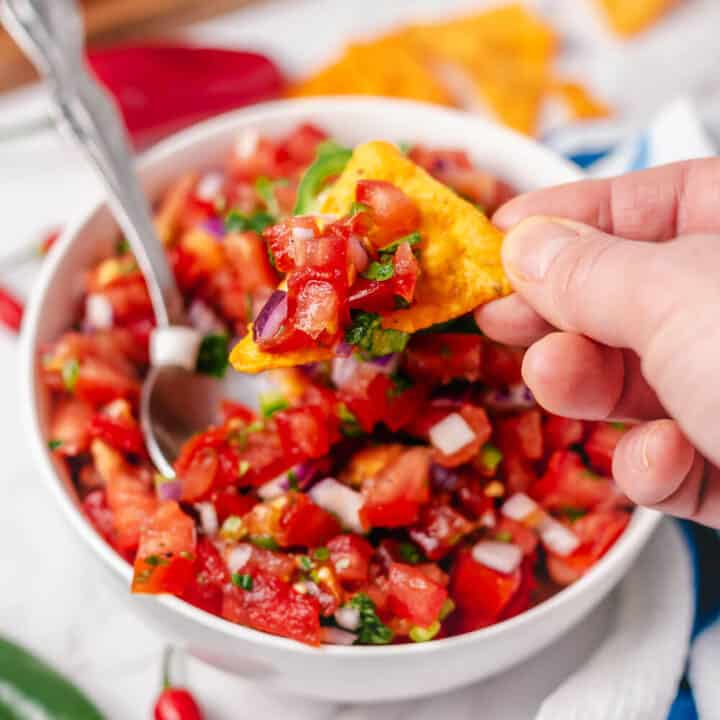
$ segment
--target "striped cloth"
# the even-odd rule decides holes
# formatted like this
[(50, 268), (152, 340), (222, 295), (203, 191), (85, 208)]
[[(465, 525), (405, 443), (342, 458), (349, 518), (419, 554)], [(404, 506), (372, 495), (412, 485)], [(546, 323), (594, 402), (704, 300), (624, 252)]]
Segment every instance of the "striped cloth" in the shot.
[[(688, 98), (681, 98), (661, 110), (647, 129), (628, 139), (618, 141), (619, 129), (611, 124), (603, 123), (557, 131), (545, 137), (546, 143), (579, 164), (591, 176), (604, 177), (681, 160), (716, 155), (716, 149), (701, 122), (693, 102)], [(677, 522), (685, 539), (692, 571), (695, 599), (694, 619), (688, 645), (669, 651), (686, 653), (684, 673), (676, 696), (667, 713), (668, 720), (720, 720), (720, 536), (715, 531), (687, 522)], [(656, 720), (664, 715), (648, 701), (645, 705), (641, 702), (634, 707), (623, 706), (623, 710), (617, 713), (618, 720)], [(646, 686), (664, 680), (665, 676), (650, 666), (632, 680), (645, 692), (651, 689)], [(690, 588), (676, 587), (675, 592), (690, 592)], [(664, 622), (673, 623), (676, 618), (666, 617)], [(577, 714), (578, 720), (590, 715)]]

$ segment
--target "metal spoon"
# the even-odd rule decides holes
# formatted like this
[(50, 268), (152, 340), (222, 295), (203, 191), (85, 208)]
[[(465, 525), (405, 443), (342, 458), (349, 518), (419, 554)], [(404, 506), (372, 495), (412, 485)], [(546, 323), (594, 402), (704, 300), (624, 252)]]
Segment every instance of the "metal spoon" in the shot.
[[(133, 166), (133, 155), (120, 117), (111, 99), (88, 72), (84, 59), (84, 36), (82, 22), (75, 0), (4, 0), (0, 8), (5, 27), (23, 49), (43, 77), (52, 99), (58, 126), (78, 147), (97, 172), (107, 191), (109, 205), (133, 252), (146, 281), (158, 330), (186, 324), (182, 299), (160, 241), (154, 229), (149, 208)], [(182, 444), (191, 436), (214, 422), (223, 390), (221, 383), (178, 366), (152, 367), (144, 381), (140, 406), (140, 420), (149, 453), (159, 472), (169, 477), (175, 476), (172, 464)], [(240, 393), (252, 397), (257, 393), (246, 386)]]

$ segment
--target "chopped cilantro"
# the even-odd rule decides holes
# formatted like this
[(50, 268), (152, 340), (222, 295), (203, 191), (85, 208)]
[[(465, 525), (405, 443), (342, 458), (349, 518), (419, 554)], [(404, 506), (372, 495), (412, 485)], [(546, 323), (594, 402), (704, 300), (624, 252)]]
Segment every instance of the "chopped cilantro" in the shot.
[(297, 474), (294, 470), (290, 470), (287, 474), (288, 483), (290, 488), (288, 489), (296, 491), (299, 489), (298, 478)]
[(80, 369), (78, 360), (73, 358), (66, 361), (64, 363), (61, 370), (61, 374), (63, 385), (67, 391), (74, 392), (77, 384)]
[(227, 232), (241, 232), (252, 231), (258, 233), (262, 233), (267, 227), (271, 226), (277, 222), (276, 217), (264, 211), (259, 211), (249, 215), (244, 214), (236, 210), (232, 210), (225, 216), (225, 228)]
[(394, 254), (402, 243), (407, 243), (412, 247), (418, 245), (421, 241), (421, 236), (419, 232), (415, 231), (394, 241), (379, 249), (380, 256), (386, 256)]
[(506, 530), (496, 532), (495, 539), (502, 542), (510, 543), (513, 538), (511, 533)]
[(228, 366), (229, 342), (229, 337), (225, 334), (214, 333), (205, 336), (202, 341), (198, 352), (198, 356), (196, 368), (198, 372), (220, 378), (224, 376)]
[(57, 449), (62, 446), (63, 442), (62, 440), (54, 439), (50, 439), (47, 444), (49, 449), (53, 451)]
[(247, 574), (232, 573), (231, 578), (232, 584), (243, 589), (247, 591), (251, 591), (253, 587), (253, 579), (251, 575)]
[(330, 179), (339, 175), (343, 170), (352, 156), (352, 150), (341, 146), (331, 141), (327, 141), (318, 145), (315, 160), (306, 170), (301, 179), (298, 186), (296, 203), (293, 212), (295, 216), (309, 213), (313, 211), (317, 197)]
[(560, 513), (567, 519), (571, 522), (574, 522), (580, 518), (586, 515), (588, 511), (585, 509), (576, 507), (568, 506), (560, 509)]
[(437, 635), (441, 628), (440, 621), (436, 621), (427, 627), (413, 626), (409, 631), (409, 638), (415, 642), (425, 642), (431, 640)]
[(341, 422), (341, 430), (344, 435), (348, 437), (356, 437), (363, 434), (363, 430), (356, 417), (347, 407), (344, 403), (341, 403), (338, 408), (338, 416)]
[(486, 443), (480, 451), (480, 461), (483, 467), (493, 473), (503, 459), (503, 453), (496, 447), (490, 443)]
[(408, 541), (404, 541), (398, 544), (398, 551), (404, 562), (411, 564), (418, 564), (424, 561), (423, 556), (419, 549), (412, 543)]
[(366, 204), (355, 201), (352, 204), (350, 208), (349, 215), (353, 216), (362, 212), (370, 210), (370, 207)]
[(622, 422), (619, 422), (615, 421), (617, 422), (612, 422), (611, 425), (614, 429), (621, 431), (625, 431), (627, 428), (627, 424)]
[(409, 142), (405, 141), (400, 141), (396, 143), (398, 148), (403, 155), (408, 155), (411, 150), (412, 150), (413, 144)]
[(372, 280), (383, 281), (387, 280), (393, 277), (394, 273), (394, 268), (392, 262), (382, 262), (373, 261), (364, 273), (362, 273), (362, 277)]
[(402, 296), (396, 295), (394, 299), (396, 309), (405, 309), (410, 307), (411, 303)]
[(326, 547), (318, 547), (313, 550), (312, 554), (315, 559), (321, 562), (328, 560), (330, 557), (330, 550)]
[(447, 617), (455, 610), (456, 606), (453, 600), (448, 597), (441, 608), (438, 618), (439, 621), (443, 621)]
[(250, 324), (254, 318), (254, 314), (253, 297), (250, 292), (246, 292), (245, 297), (245, 321)]
[(250, 542), (257, 547), (268, 550), (278, 550), (279, 546), (276, 540), (271, 536), (254, 536), (250, 538)]
[(168, 564), (168, 559), (164, 558), (157, 555), (150, 555), (144, 558), (144, 562), (148, 565), (152, 567), (156, 567)]
[(352, 324), (346, 331), (345, 336), (346, 342), (360, 349), (366, 356), (377, 357), (403, 351), (408, 343), (410, 335), (401, 331), (382, 328), (379, 315), (363, 311), (354, 313)]
[(360, 623), (357, 631), (358, 635), (358, 642), (362, 644), (376, 644), (380, 645), (390, 643), (393, 638), (393, 633), (391, 629), (382, 623), (377, 614), (375, 604), (366, 593), (358, 593), (349, 601), (349, 606), (359, 610), (360, 619)]
[(128, 241), (124, 237), (120, 237), (115, 244), (115, 255), (123, 255), (130, 252), (130, 247)]
[(407, 376), (398, 372), (396, 372), (390, 376), (391, 386), (387, 391), (387, 396), (391, 399), (400, 396), (414, 385), (413, 381)]
[(274, 392), (270, 393), (265, 393), (261, 395), (259, 401), (261, 414), (265, 418), (269, 418), (274, 414), (289, 407), (289, 404), (285, 397), (279, 393)]
[(255, 181), (255, 190), (265, 204), (268, 210), (272, 215), (277, 216), (280, 214), (280, 210), (275, 192), (276, 187), (280, 186), (284, 186), (288, 184), (288, 180), (284, 178), (273, 180), (264, 176), (260, 176)]
[(240, 478), (244, 476), (248, 472), (250, 468), (250, 462), (247, 460), (240, 460), (238, 464), (238, 477)]
[(300, 555), (297, 560), (299, 565), (302, 570), (309, 571), (311, 570), (313, 565), (311, 560), (309, 556), (305, 555)]

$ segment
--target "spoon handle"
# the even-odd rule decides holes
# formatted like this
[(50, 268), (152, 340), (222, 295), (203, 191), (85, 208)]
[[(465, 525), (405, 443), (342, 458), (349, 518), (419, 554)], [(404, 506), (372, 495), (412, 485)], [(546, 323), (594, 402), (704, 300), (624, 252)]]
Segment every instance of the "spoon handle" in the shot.
[(84, 38), (82, 22), (75, 0), (0, 0), (3, 21), (8, 31), (25, 51), (44, 79), (51, 95), (61, 130), (72, 139), (97, 171), (108, 193), (108, 202), (144, 274), (158, 327), (183, 323), (182, 300), (161, 243), (154, 228), (150, 212), (133, 165), (133, 154), (120, 117), (111, 98), (89, 73), (84, 60)]

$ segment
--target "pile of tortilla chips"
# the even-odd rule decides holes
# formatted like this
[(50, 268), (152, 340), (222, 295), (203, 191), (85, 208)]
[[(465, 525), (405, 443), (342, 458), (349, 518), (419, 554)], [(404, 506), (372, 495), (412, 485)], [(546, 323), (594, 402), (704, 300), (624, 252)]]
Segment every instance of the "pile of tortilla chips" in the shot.
[(664, 14), (680, 1), (678, 0), (598, 0), (605, 11), (612, 27), (618, 34), (626, 36), (635, 34), (644, 30), (655, 22)]
[(502, 123), (527, 134), (536, 134), (544, 102), (553, 100), (561, 101), (571, 120), (608, 115), (608, 108), (593, 98), (582, 86), (557, 77), (552, 69), (559, 43), (554, 31), (520, 4), (511, 4), (453, 20), (407, 26), (375, 40), (349, 45), (338, 60), (292, 88), (291, 95), (298, 96), (342, 94), (363, 94), (407, 98), (463, 107), (489, 110)]
[[(466, 314), (481, 304), (510, 293), (510, 286), (502, 268), (500, 254), (503, 235), (490, 222), (482, 212), (412, 162), (395, 146), (385, 142), (375, 141), (357, 147), (342, 174), (323, 199), (320, 212), (342, 216), (347, 214), (354, 200), (357, 182), (361, 179), (385, 180), (399, 188), (414, 201), (421, 214), (419, 254), (420, 272), (414, 302), (409, 308), (381, 314), (382, 327), (410, 333)], [(263, 353), (249, 333), (233, 349), (230, 360), (236, 371), (253, 373), (268, 369), (287, 367), (333, 358), (332, 349), (317, 347), (291, 353)]]

